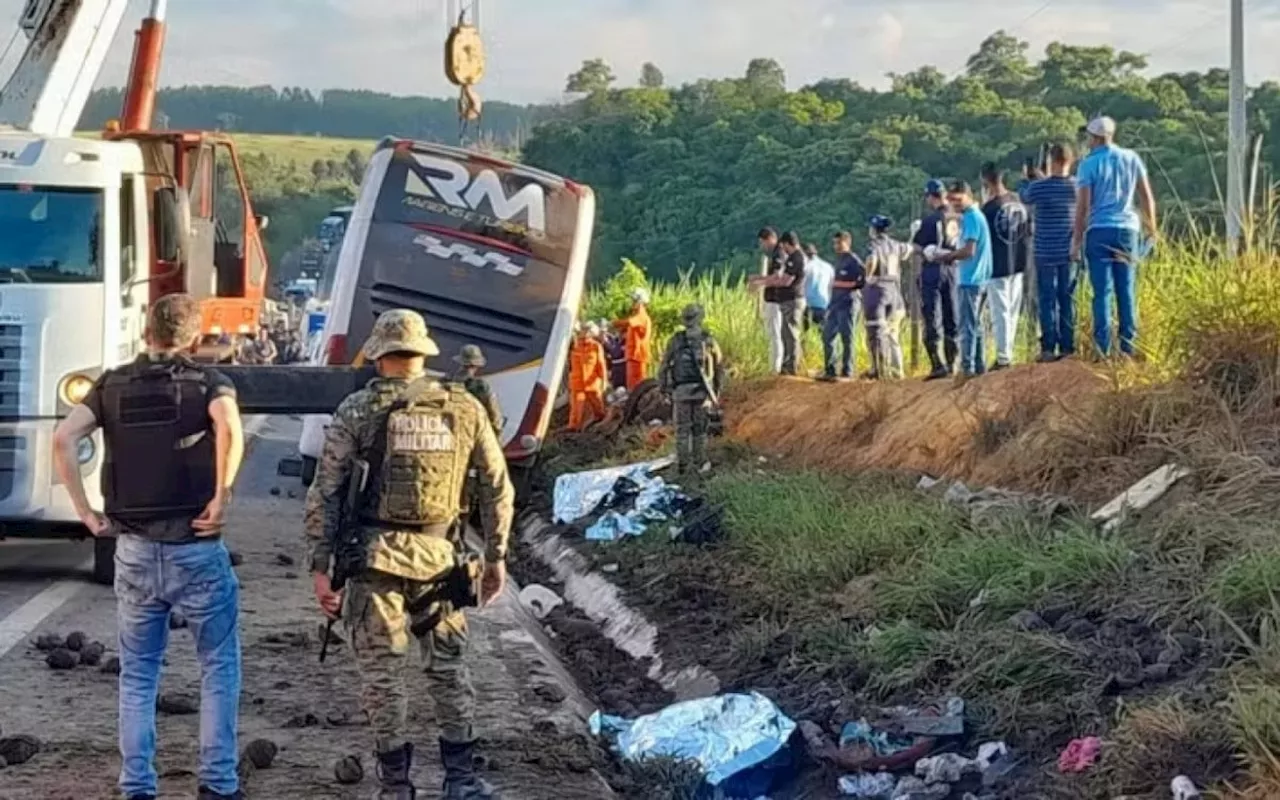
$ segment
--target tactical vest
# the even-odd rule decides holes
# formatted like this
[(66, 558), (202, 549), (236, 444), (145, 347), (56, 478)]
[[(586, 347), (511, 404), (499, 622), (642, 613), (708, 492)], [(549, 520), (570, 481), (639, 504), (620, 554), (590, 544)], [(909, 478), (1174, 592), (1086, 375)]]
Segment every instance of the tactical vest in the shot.
[(473, 445), (474, 431), (467, 428), (469, 412), (465, 405), (471, 401), (464, 387), (454, 384), (441, 385), (430, 379), (424, 379), (409, 385), (402, 396), (388, 408), (381, 432), (382, 439), (377, 455), (382, 463), (372, 462), (374, 479), (368, 506), (378, 523), (388, 527), (420, 527), (454, 522), (461, 512), (461, 498)]
[(677, 334), (680, 338), (676, 349), (673, 368), (673, 378), (675, 385), (703, 385), (706, 376), (709, 359), (707, 353), (707, 336), (703, 334), (695, 339), (689, 335), (686, 330)]
[(202, 368), (185, 358), (152, 360), (145, 356), (132, 364), (106, 373), (101, 388), (105, 457), (102, 486), (107, 516), (129, 522), (144, 522), (199, 514), (216, 493), (216, 461), (214, 435), (208, 411), (208, 376)]

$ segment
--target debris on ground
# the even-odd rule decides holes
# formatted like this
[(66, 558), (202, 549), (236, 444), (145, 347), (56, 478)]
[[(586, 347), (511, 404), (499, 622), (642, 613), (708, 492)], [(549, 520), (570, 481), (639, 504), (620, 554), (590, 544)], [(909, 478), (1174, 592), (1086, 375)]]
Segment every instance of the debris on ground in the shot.
[(29, 761), (39, 753), (42, 747), (41, 742), (34, 737), (27, 735), (18, 735), (0, 739), (0, 764), (11, 766), (21, 765)]
[[(1033, 518), (1049, 520), (1069, 514), (1076, 510), (1072, 501), (1067, 498), (1051, 495), (1025, 493), (995, 488), (971, 489), (962, 481), (957, 480), (951, 483), (942, 495), (945, 502), (963, 508), (975, 524), (988, 523), (1003, 518)], [(942, 480), (923, 475), (917, 485), (917, 489), (924, 492), (933, 491), (943, 484)]]
[(529, 584), (522, 589), (519, 595), (520, 602), (536, 619), (543, 620), (556, 608), (563, 604), (564, 600), (554, 591), (540, 584)]
[(99, 671), (104, 674), (111, 675), (119, 675), (121, 671), (120, 659), (113, 656), (102, 663)]
[(1166, 464), (1147, 475), (1097, 510), (1091, 517), (1095, 522), (1101, 523), (1103, 533), (1110, 533), (1125, 521), (1131, 513), (1144, 510), (1161, 498), (1181, 479), (1190, 475), (1192, 471), (1172, 464)]
[(79, 663), (85, 666), (98, 666), (106, 651), (105, 646), (99, 642), (94, 641), (83, 646), (80, 652)]
[(247, 744), (241, 754), (241, 760), (251, 763), (255, 769), (270, 769), (280, 748), (273, 741), (266, 739), (256, 739)]
[(73, 652), (79, 652), (88, 640), (87, 635), (79, 630), (70, 634), (66, 637), (65, 648)]
[(239, 567), (243, 562), (243, 556), (237, 551), (232, 550), (228, 552), (229, 562), (232, 567)]
[(670, 537), (698, 545), (722, 539), (723, 509), (701, 498), (692, 497), (654, 473), (672, 464), (674, 460), (668, 459), (561, 475), (557, 478), (554, 491), (554, 518), (556, 522), (571, 524), (580, 529), (587, 540), (612, 542), (631, 536), (641, 536), (654, 526), (664, 525)]
[(179, 693), (168, 693), (158, 696), (156, 709), (162, 713), (173, 715), (191, 715), (199, 712), (199, 703), (197, 699), (190, 695)]
[(707, 784), (732, 797), (756, 797), (775, 788), (793, 776), (795, 766), (787, 745), (797, 725), (762, 694), (727, 694), (679, 703), (652, 714), (631, 720), (594, 713), (588, 722), (593, 734), (604, 737), (624, 760), (637, 763), (648, 759), (670, 759), (680, 762), (695, 762), (701, 767)]
[(1201, 795), (1195, 784), (1187, 776), (1178, 776), (1171, 782), (1171, 791), (1173, 800), (1199, 800)]
[(838, 780), (838, 787), (841, 794), (867, 800), (891, 800), (895, 792), (898, 782), (896, 777), (890, 773), (880, 772), (881, 773), (843, 776)]
[(1058, 770), (1063, 773), (1080, 773), (1084, 772), (1094, 765), (1100, 755), (1102, 747), (1101, 740), (1095, 736), (1071, 740), (1058, 759)]
[(62, 671), (74, 669), (78, 663), (78, 657), (70, 650), (64, 647), (51, 652), (46, 659), (46, 664), (50, 669)]
[(348, 755), (336, 761), (334, 768), (334, 775), (337, 782), (343, 785), (353, 785), (361, 783), (364, 777), (363, 765), (359, 756), (355, 755)]
[(275, 558), (276, 564), (280, 566), (295, 566), (296, 560), (291, 556), (284, 553), (278, 553)]
[(63, 637), (57, 634), (42, 634), (37, 639), (35, 645), (36, 649), (42, 652), (50, 652), (65, 647), (65, 641)]

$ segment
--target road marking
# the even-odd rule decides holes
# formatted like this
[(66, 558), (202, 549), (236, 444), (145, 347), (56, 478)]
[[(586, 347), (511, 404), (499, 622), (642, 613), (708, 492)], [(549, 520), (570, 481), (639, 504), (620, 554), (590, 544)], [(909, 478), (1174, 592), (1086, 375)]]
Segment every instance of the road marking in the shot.
[[(54, 583), (29, 600), (15, 611), (0, 621), (0, 657), (4, 656), (17, 645), (26, 639), (43, 621), (71, 600), (88, 585), (82, 581), (72, 580), (65, 580)], [(78, 569), (86, 571), (92, 569), (92, 560), (83, 563)]]

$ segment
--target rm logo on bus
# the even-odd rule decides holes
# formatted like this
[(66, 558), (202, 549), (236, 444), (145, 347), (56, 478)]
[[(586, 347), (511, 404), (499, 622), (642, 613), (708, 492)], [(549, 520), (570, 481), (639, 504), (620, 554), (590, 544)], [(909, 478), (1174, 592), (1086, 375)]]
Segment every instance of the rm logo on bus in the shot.
[(449, 205), (480, 212), (486, 200), (494, 216), (504, 222), (512, 220), (523, 214), (527, 228), (539, 232), (546, 232), (546, 198), (544, 188), (536, 183), (526, 184), (512, 196), (508, 197), (496, 172), (488, 169), (481, 170), (473, 177), (464, 165), (453, 161), (414, 152), (413, 157), (422, 171), (410, 168), (406, 175), (405, 191), (408, 195), (438, 199)]

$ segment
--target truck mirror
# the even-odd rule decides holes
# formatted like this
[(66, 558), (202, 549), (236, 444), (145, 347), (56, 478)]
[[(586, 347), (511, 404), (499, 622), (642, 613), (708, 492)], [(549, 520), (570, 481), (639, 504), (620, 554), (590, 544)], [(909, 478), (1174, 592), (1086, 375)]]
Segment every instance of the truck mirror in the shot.
[(260, 214), (255, 216), (255, 219), (259, 232), (263, 232), (268, 228), (270, 220), (269, 216)]
[(171, 187), (161, 187), (155, 191), (153, 199), (153, 227), (154, 243), (157, 259), (162, 261), (173, 262), (177, 261), (180, 255), (180, 235), (181, 223), (178, 197), (175, 189)]

